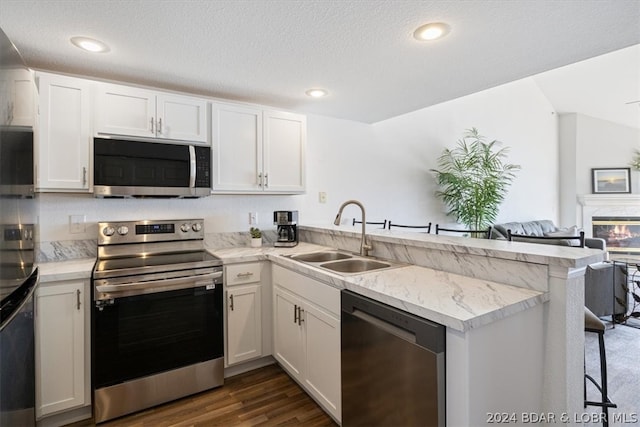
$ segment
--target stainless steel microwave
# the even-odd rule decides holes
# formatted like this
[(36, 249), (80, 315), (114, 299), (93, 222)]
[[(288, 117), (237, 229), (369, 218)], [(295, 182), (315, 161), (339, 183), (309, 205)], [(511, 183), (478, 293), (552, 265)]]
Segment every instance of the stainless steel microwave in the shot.
[(159, 143), (117, 139), (94, 138), (94, 196), (99, 197), (200, 197), (211, 195), (211, 147), (185, 144)]

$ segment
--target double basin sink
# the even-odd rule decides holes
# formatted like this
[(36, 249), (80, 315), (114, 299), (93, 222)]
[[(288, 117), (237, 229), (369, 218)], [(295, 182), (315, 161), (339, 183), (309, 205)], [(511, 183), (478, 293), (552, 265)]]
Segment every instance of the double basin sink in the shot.
[(330, 271), (342, 274), (350, 274), (363, 273), (371, 271), (390, 268), (400, 265), (394, 262), (384, 261), (362, 257), (338, 251), (322, 251), (310, 253), (293, 255), (288, 256), (290, 259), (309, 264), (311, 264)]

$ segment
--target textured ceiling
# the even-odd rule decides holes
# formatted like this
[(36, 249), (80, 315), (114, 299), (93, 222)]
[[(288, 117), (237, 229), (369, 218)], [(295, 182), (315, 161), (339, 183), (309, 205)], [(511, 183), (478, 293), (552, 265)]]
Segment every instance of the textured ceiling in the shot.
[[(29, 67), (171, 89), (360, 121), (370, 123), (640, 43), (640, 0), (487, 1), (349, 0), (182, 0), (56, 1), (0, 0), (0, 26), (18, 47)], [(453, 27), (448, 37), (436, 42), (416, 42), (411, 35), (423, 23), (442, 20)], [(101, 39), (112, 48), (107, 54), (89, 54), (70, 45), (69, 38), (80, 35)], [(310, 99), (303, 93), (310, 87), (328, 88), (330, 95), (322, 99)]]

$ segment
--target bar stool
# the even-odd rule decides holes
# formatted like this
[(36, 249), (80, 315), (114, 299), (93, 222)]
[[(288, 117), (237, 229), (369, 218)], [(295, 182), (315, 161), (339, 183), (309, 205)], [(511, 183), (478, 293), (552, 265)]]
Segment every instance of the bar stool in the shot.
[[(585, 306), (585, 331), (598, 334), (600, 371), (600, 384), (591, 376), (586, 373), (586, 366), (584, 377), (584, 407), (591, 406), (598, 406), (602, 408), (602, 413), (604, 414), (603, 427), (609, 427), (609, 417), (608, 408), (617, 408), (617, 405), (612, 403), (608, 397), (606, 357), (604, 341), (605, 324)], [(600, 401), (593, 401), (587, 400), (587, 396), (586, 383), (587, 379), (593, 383), (600, 393), (601, 397)]]

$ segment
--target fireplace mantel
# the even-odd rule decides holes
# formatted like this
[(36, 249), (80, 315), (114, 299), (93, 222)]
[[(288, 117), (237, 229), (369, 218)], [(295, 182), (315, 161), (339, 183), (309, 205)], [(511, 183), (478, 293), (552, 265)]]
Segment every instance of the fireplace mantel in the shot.
[(640, 194), (587, 194), (578, 196), (578, 200), (582, 208), (582, 226), (587, 237), (592, 237), (592, 217), (597, 216), (599, 217), (616, 216), (640, 217)]
[(579, 203), (584, 206), (636, 206), (640, 209), (640, 194), (591, 194), (587, 195), (578, 196)]

